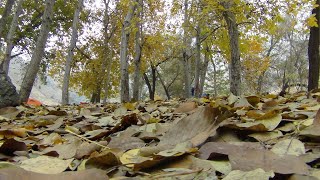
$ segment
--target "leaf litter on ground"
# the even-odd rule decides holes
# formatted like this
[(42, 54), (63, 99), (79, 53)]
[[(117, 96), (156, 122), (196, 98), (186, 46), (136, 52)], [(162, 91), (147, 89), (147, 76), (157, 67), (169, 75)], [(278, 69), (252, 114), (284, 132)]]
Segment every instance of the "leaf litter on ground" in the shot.
[(284, 96), (273, 95), (240, 97), (232, 95), (225, 97), (164, 101), (159, 98), (155, 101), (130, 103), (88, 104), (61, 106), (33, 106), (29, 105), (14, 107), (0, 108), (0, 179), (124, 179), (128, 178), (143, 179), (295, 179), (299, 178), (312, 179), (320, 179), (320, 116), (319, 93), (300, 93)]

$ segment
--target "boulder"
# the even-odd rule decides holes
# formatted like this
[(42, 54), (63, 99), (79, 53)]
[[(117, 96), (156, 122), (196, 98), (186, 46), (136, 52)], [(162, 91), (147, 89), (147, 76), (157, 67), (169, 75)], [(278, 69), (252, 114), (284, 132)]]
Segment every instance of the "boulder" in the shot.
[(14, 85), (12, 83), (10, 79), (6, 73), (0, 70), (0, 108), (1, 108), (9, 106), (15, 106), (19, 105), (19, 96)]

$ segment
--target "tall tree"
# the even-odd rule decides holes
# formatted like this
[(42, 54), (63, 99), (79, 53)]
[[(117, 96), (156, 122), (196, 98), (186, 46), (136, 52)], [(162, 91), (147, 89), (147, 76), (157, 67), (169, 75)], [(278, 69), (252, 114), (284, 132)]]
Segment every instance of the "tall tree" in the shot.
[(130, 101), (129, 90), (129, 81), (128, 62), (128, 54), (127, 56), (128, 46), (129, 36), (131, 32), (130, 27), (129, 29), (135, 10), (137, 6), (138, 0), (134, 1), (135, 2), (130, 3), (128, 11), (122, 26), (120, 52), (120, 82), (121, 80), (120, 89), (120, 96), (121, 102), (126, 102)]
[(5, 37), (4, 31), (8, 22), (7, 23), (8, 18), (11, 13), (12, 9), (13, 6), (15, 1), (13, 0), (7, 0), (6, 2), (4, 11), (0, 20), (0, 48), (1, 50), (2, 46), (1, 38)]
[[(196, 28), (196, 55), (195, 62), (195, 77), (194, 84), (195, 84), (194, 88), (195, 97), (200, 97), (201, 87), (200, 79), (201, 67), (201, 41), (200, 37), (201, 33), (201, 29), (200, 18), (198, 18), (198, 20)], [(201, 12), (201, 0), (198, 0), (197, 4), (198, 14), (202, 13)]]
[(191, 94), (191, 76), (190, 74), (191, 64), (190, 45), (190, 37), (188, 37), (188, 31), (189, 17), (190, 19), (189, 12), (189, 4), (188, 0), (185, 0), (184, 3), (184, 16), (183, 29), (184, 33), (183, 38), (183, 53), (182, 51), (183, 60), (182, 58), (184, 69), (184, 82), (185, 98), (190, 98)]
[(229, 44), (231, 53), (230, 58), (229, 68), (230, 88), (230, 92), (234, 94), (235, 95), (241, 95), (241, 64), (240, 59), (239, 38), (239, 33), (235, 15), (233, 11), (232, 11), (234, 8), (234, 4), (233, 0), (230, 1), (222, 2), (222, 4), (225, 9), (224, 13), (223, 11), (223, 16), (227, 24), (228, 33), (229, 37)]
[(320, 65), (319, 46), (319, 35), (320, 31), (319, 30), (320, 14), (320, 10), (319, 6), (320, 4), (320, 0), (316, 0), (316, 5), (312, 11), (312, 14), (314, 14), (316, 18), (318, 24), (319, 25), (310, 27), (310, 32), (308, 48), (309, 68), (308, 86), (308, 90), (317, 89), (319, 84), (319, 71)]
[(78, 37), (78, 28), (80, 12), (81, 12), (83, 4), (83, 0), (79, 0), (78, 3), (77, 7), (74, 13), (73, 23), (72, 28), (72, 34), (69, 47), (68, 49), (68, 53), (66, 61), (65, 72), (63, 80), (62, 93), (62, 104), (68, 104), (69, 102), (69, 81), (70, 77), (71, 65), (73, 58), (74, 54), (74, 50), (76, 46), (76, 44)]
[[(19, 96), (14, 85), (12, 83), (9, 77), (6, 72), (3, 71), (2, 67), (0, 67), (0, 108), (6, 107), (9, 106), (14, 106), (19, 104)], [(5, 5), (5, 10), (2, 15), (0, 19), (0, 50), (1, 48), (1, 43), (2, 45), (1, 38), (3, 37), (3, 33), (5, 26), (7, 23), (7, 19), (10, 14), (12, 6), (13, 6), (14, 2), (14, 0), (7, 0), (6, 7)], [(4, 63), (0, 61), (0, 64)]]
[(19, 0), (17, 4), (16, 12), (15, 13), (10, 26), (9, 32), (7, 33), (7, 37), (6, 39), (7, 45), (4, 59), (0, 66), (4, 71), (7, 75), (9, 71), (9, 66), (11, 57), (11, 53), (13, 48), (13, 40), (16, 29), (18, 25), (19, 14), (20, 15), (22, 11), (22, 4), (24, 0)]
[(40, 33), (36, 43), (36, 46), (33, 52), (30, 64), (28, 66), (25, 76), (24, 76), (20, 91), (20, 100), (21, 102), (25, 102), (27, 101), (29, 97), (36, 77), (38, 70), (39, 70), (41, 61), (44, 54), (44, 51), (52, 21), (53, 8), (55, 3), (55, 0), (46, 0), (45, 3), (45, 8), (44, 13), (42, 17), (42, 23)]
[(141, 21), (142, 21), (143, 0), (139, 0), (139, 4), (138, 9), (136, 14), (137, 18), (136, 28), (137, 28), (136, 34), (135, 37), (135, 49), (134, 66), (135, 68), (133, 80), (133, 98), (131, 98), (135, 101), (138, 101), (139, 99), (140, 82), (141, 74), (141, 62), (142, 40), (142, 25)]

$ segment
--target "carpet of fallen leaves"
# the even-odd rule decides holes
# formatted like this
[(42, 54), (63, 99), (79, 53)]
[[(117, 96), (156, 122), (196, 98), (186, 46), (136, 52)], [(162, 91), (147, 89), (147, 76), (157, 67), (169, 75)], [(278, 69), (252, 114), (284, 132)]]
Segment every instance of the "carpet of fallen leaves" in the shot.
[(228, 97), (221, 97), (213, 99), (198, 99), (145, 102), (118, 104), (85, 104), (69, 106), (40, 106), (36, 107), (27, 105), (0, 109), (0, 179), (22, 179), (26, 180), (59, 179), (95, 180), (102, 179), (201, 179), (212, 180), (219, 179), (230, 180), (241, 179), (245, 180), (282, 179), (320, 179), (320, 91), (315, 91), (307, 94), (302, 92), (283, 97), (274, 95), (238, 97), (232, 95)]

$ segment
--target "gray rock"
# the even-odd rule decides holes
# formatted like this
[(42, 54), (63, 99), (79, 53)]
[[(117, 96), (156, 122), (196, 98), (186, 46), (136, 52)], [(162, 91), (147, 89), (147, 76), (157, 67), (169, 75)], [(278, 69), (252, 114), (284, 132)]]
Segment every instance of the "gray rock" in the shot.
[(0, 108), (6, 107), (9, 106), (15, 106), (19, 105), (19, 96), (14, 85), (12, 83), (10, 79), (4, 72), (0, 70)]

